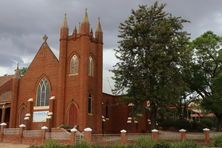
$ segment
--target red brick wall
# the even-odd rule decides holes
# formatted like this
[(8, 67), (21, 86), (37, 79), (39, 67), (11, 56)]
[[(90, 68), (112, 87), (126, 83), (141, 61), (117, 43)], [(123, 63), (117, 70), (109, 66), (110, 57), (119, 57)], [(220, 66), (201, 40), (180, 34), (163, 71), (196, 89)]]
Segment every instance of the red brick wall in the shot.
[(137, 118), (138, 122), (139, 123), (127, 123), (127, 119), (129, 115), (129, 109), (128, 104), (121, 101), (121, 96), (115, 96), (103, 93), (103, 114), (106, 118), (106, 105), (108, 108), (108, 116), (109, 120), (105, 120), (107, 121), (102, 124), (104, 124), (103, 128), (104, 126), (105, 133), (118, 133), (123, 129), (130, 133), (147, 132), (149, 128), (148, 125), (147, 118), (149, 117), (145, 114), (142, 114), (142, 116)]
[[(58, 61), (49, 48), (47, 44), (43, 44), (32, 62), (29, 67), (24, 77), (21, 78), (19, 88), (19, 95), (18, 99), (17, 108), (18, 110), (23, 104), (27, 104), (27, 100), (30, 98), (34, 98), (34, 105), (35, 107), (37, 87), (39, 83), (42, 78), (48, 78), (46, 79), (50, 82), (51, 90), (51, 94), (56, 96), (57, 94), (57, 79), (58, 65)], [(37, 127), (37, 125), (33, 123), (33, 128)], [(19, 110), (15, 111), (18, 115), (19, 111)], [(18, 127), (18, 121), (16, 121), (17, 125)], [(19, 115), (16, 116), (19, 117)]]

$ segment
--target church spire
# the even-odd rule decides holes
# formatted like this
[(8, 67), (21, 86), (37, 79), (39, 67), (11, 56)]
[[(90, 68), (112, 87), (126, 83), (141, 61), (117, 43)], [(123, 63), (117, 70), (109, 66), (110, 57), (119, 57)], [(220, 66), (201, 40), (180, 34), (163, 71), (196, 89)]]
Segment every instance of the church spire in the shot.
[(62, 24), (62, 28), (68, 28), (67, 18), (67, 14), (65, 13), (64, 15), (64, 19)]
[(96, 27), (95, 36), (96, 40), (100, 43), (103, 43), (103, 33), (100, 21), (100, 19), (99, 17), (97, 23)]
[(87, 8), (85, 10), (85, 15), (83, 19), (82, 23), (89, 23), (88, 15)]
[(85, 16), (84, 16), (82, 21), (81, 24), (81, 29), (80, 33), (82, 34), (86, 34), (89, 35), (90, 31), (90, 26), (88, 17), (87, 8), (85, 11)]
[(102, 32), (102, 26), (101, 28), (100, 18), (98, 16), (98, 19), (96, 27), (96, 32)]
[(68, 26), (67, 19), (67, 15), (65, 12), (64, 19), (62, 25), (60, 29), (60, 39), (67, 39), (68, 37), (68, 31), (69, 33), (68, 29), (69, 31)]

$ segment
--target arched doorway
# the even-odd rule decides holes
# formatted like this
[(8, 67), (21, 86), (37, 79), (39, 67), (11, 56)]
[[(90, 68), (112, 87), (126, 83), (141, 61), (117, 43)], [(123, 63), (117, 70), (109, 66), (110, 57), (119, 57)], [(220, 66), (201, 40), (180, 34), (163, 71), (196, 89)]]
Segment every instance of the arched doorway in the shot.
[(77, 125), (77, 110), (76, 106), (72, 103), (69, 108), (68, 117), (68, 125), (73, 126)]

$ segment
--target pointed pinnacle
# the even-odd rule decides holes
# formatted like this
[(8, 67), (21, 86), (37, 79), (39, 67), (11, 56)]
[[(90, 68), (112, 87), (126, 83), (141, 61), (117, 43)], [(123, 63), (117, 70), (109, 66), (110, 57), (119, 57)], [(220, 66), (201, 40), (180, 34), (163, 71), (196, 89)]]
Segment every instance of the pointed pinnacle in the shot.
[(64, 19), (62, 27), (64, 28), (68, 28), (67, 18), (67, 14), (65, 12), (64, 17)]
[(87, 7), (85, 10), (85, 15), (83, 19), (82, 23), (89, 23), (88, 15), (87, 11)]
[(102, 26), (101, 28), (100, 18), (98, 16), (98, 19), (96, 27), (96, 32), (102, 32)]

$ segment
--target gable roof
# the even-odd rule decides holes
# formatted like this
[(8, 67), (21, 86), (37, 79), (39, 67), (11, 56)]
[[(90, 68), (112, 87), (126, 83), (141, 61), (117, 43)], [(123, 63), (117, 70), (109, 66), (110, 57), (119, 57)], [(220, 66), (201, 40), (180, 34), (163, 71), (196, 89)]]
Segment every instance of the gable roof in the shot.
[(4, 75), (6, 76), (1, 76), (0, 79), (0, 86), (1, 86), (14, 77), (14, 75)]
[(50, 52), (49, 53), (52, 57), (53, 58), (55, 59), (58, 64), (59, 62), (59, 61), (57, 57), (55, 55), (51, 49), (48, 45), (46, 41), (44, 42), (43, 42), (35, 56), (32, 61), (28, 67), (26, 74), (28, 72), (31, 66), (39, 54), (42, 50), (46, 50)]

